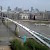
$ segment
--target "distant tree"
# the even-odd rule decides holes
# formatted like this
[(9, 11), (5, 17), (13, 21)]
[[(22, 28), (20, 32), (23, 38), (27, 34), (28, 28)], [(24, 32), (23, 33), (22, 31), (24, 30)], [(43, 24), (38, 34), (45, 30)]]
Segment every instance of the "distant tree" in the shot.
[(34, 21), (35, 19), (35, 14), (34, 16)]

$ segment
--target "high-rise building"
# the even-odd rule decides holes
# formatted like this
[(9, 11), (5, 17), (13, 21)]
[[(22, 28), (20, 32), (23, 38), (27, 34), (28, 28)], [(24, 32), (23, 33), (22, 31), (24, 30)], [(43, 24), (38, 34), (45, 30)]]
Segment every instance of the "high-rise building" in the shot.
[(37, 13), (40, 11), (36, 8), (35, 11)]
[(13, 10), (17, 11), (18, 7), (14, 7), (16, 8)]
[(13, 10), (16, 12), (22, 12), (22, 9), (17, 7)]
[(11, 9), (9, 5), (7, 11), (11, 11)]
[(31, 8), (31, 12), (34, 12), (34, 10), (32, 6)]
[(2, 11), (2, 6), (0, 6), (0, 11)]

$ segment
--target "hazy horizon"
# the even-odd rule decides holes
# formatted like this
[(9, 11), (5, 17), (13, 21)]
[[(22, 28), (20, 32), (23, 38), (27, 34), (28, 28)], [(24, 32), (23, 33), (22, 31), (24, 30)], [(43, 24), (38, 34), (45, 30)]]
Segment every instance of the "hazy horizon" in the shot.
[(4, 7), (3, 8), (3, 9), (7, 9), (8, 6), (10, 6), (12, 10), (13, 9), (16, 7), (18, 7), (24, 9), (31, 9), (32, 6), (34, 9), (37, 8), (41, 11), (47, 10), (50, 11), (50, 0), (28, 0), (30, 1), (26, 0), (0, 0), (0, 6)]

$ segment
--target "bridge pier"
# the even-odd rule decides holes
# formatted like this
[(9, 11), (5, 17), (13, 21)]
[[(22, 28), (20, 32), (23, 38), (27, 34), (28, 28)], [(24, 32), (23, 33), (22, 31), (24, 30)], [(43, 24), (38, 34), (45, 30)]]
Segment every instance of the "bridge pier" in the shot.
[(15, 23), (15, 33), (17, 29), (17, 25)]
[(18, 35), (19, 30), (16, 24), (15, 25), (15, 34)]

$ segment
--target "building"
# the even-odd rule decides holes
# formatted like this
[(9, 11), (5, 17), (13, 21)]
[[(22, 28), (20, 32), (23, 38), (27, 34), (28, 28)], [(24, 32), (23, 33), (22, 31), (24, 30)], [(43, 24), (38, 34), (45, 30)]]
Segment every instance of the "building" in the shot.
[(50, 20), (50, 11), (46, 11), (43, 15), (43, 18), (46, 20)]
[(28, 20), (30, 16), (30, 14), (25, 12), (20, 12), (19, 15), (19, 19), (21, 19)]
[[(50, 20), (50, 11), (40, 12), (41, 11), (36, 12), (32, 12), (28, 10), (23, 10), (25, 11), (20, 12), (22, 11), (18, 12), (20, 11), (3, 11), (3, 16), (6, 17), (13, 19), (19, 20), (17, 19), (24, 20)], [(0, 17), (2, 15), (0, 11)]]
[(34, 13), (35, 15), (35, 19), (38, 20), (50, 20), (50, 12), (37, 12), (39, 13)]
[(22, 12), (22, 8), (19, 8), (17, 7), (13, 10), (16, 12)]
[(43, 20), (43, 12), (37, 12), (39, 13), (34, 13), (35, 15), (35, 19), (38, 20)]
[(34, 12), (34, 10), (32, 6), (31, 8), (31, 12)]

